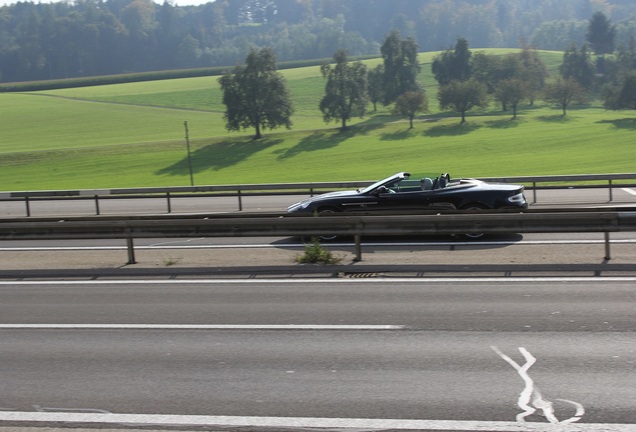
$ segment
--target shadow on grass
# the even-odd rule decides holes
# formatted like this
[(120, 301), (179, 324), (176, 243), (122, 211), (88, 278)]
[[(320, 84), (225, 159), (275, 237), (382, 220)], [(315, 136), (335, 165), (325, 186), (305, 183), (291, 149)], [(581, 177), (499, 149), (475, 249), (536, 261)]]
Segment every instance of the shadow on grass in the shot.
[(411, 137), (414, 133), (418, 133), (417, 132), (414, 127), (413, 129), (406, 129), (404, 130), (381, 134), (380, 140), (385, 141), (397, 141), (405, 139)]
[(568, 123), (575, 119), (572, 118), (567, 116), (568, 115), (558, 114), (554, 114), (556, 115), (551, 115), (539, 116), (536, 118), (540, 121), (551, 123)]
[(614, 128), (621, 129), (632, 130), (636, 130), (636, 118), (622, 118), (624, 119), (606, 120), (602, 120), (597, 123), (602, 124), (611, 124)]
[(442, 125), (434, 126), (426, 130), (424, 133), (425, 136), (433, 137), (450, 136), (454, 136), (465, 135), (480, 129), (483, 125), (472, 123), (467, 123), (469, 122), (461, 124), (461, 123), (446, 125)]
[(291, 158), (305, 152), (310, 152), (328, 149), (338, 146), (342, 142), (354, 135), (348, 130), (343, 132), (325, 131), (316, 131), (310, 135), (302, 139), (295, 145), (289, 148), (279, 150), (275, 152), (278, 160), (282, 160)]
[[(218, 170), (232, 166), (267, 148), (281, 143), (283, 139), (271, 139), (265, 138), (258, 140), (250, 139), (234, 140), (224, 141), (206, 146), (191, 152), (192, 170), (195, 173), (202, 172), (208, 170)], [(156, 171), (157, 175), (171, 175), (180, 176), (189, 174), (189, 164), (187, 156), (174, 164)]]
[(504, 119), (489, 121), (485, 122), (486, 126), (490, 128), (497, 129), (507, 129), (511, 128), (518, 127), (521, 121), (519, 118), (513, 119), (515, 118), (508, 118)]
[(275, 152), (278, 160), (282, 160), (294, 157), (302, 153), (309, 152), (318, 151), (336, 147), (346, 140), (359, 135), (365, 135), (374, 130), (385, 127), (383, 123), (368, 123), (364, 122), (353, 126), (349, 126), (346, 130), (321, 130), (313, 132), (312, 134), (302, 139), (295, 145), (289, 148)]

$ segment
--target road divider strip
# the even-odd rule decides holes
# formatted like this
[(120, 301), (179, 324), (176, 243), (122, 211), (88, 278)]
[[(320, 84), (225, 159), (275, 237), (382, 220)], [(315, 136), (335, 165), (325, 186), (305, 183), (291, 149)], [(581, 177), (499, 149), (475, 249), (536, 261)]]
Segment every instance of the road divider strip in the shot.
[(0, 324), (0, 329), (95, 329), (99, 330), (116, 329), (169, 330), (349, 330), (402, 330), (407, 326), (395, 325), (326, 325), (304, 324), (275, 324), (271, 325), (255, 324)]
[(636, 276), (594, 276), (547, 276), (543, 277), (523, 276), (515, 277), (511, 276), (501, 277), (430, 277), (396, 277), (350, 278), (323, 277), (311, 278), (274, 278), (252, 279), (135, 279), (67, 280), (0, 280), (0, 286), (62, 286), (67, 287), (71, 286), (84, 287), (92, 285), (213, 285), (248, 284), (266, 285), (313, 284), (386, 284), (388, 280), (393, 283), (410, 283), (424, 285), (439, 283), (505, 283), (516, 282), (520, 283), (555, 282), (636, 282)]
[(387, 419), (335, 418), (223, 416), (188, 415), (158, 415), (138, 414), (43, 412), (0, 411), (0, 422), (75, 423), (120, 425), (126, 424), (162, 426), (199, 426), (218, 427), (222, 426), (288, 428), (314, 428), (375, 429), (434, 431), (478, 431), (501, 432), (536, 432), (540, 431), (563, 432), (634, 432), (636, 425), (630, 424), (571, 424), (563, 425), (533, 422), (470, 421), (433, 420)]

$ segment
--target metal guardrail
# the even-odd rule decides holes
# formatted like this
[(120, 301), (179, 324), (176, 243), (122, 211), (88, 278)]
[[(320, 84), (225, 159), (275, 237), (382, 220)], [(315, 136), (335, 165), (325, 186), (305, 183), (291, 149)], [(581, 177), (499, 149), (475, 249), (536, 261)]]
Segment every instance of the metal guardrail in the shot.
[[(521, 183), (525, 185), (532, 184), (532, 187), (525, 186), (533, 191), (533, 202), (537, 203), (537, 190), (540, 189), (537, 185), (539, 183), (554, 183), (561, 184), (587, 182), (606, 182), (606, 185), (599, 185), (595, 187), (608, 187), (609, 195), (609, 201), (613, 202), (613, 192), (614, 182), (620, 180), (632, 180), (636, 179), (636, 174), (630, 173), (625, 173), (621, 174), (597, 174), (575, 175), (557, 175), (533, 177), (529, 176), (498, 178), (482, 178), (482, 180), (509, 183)], [(557, 188), (562, 188), (565, 186), (557, 186)], [(594, 187), (589, 185), (586, 187)]]
[[(278, 195), (308, 193), (312, 195), (321, 191), (326, 191), (342, 189), (353, 189), (367, 186), (375, 181), (351, 181), (345, 182), (284, 183), (264, 184), (251, 184), (161, 187), (70, 190), (28, 191), (0, 192), (0, 201), (24, 201), (27, 217), (32, 217), (30, 203), (37, 200), (59, 200), (63, 199), (80, 200), (95, 200), (95, 214), (100, 216), (100, 200), (109, 199), (127, 199), (158, 198), (165, 197), (167, 205), (167, 212), (172, 213), (171, 199), (176, 198), (188, 197), (223, 196), (235, 196), (238, 200), (238, 210), (243, 211), (243, 203), (242, 198), (246, 196), (265, 195), (274, 196)], [(537, 184), (544, 183), (560, 184), (559, 188), (568, 188), (563, 184), (599, 182), (595, 185), (588, 185), (584, 187), (603, 187), (609, 189), (609, 202), (613, 201), (613, 188), (616, 181), (636, 180), (636, 173), (611, 174), (563, 175), (514, 177), (503, 177), (481, 178), (486, 181), (506, 183), (520, 183), (526, 185), (526, 189), (533, 191), (533, 202), (537, 204), (537, 190), (541, 189)]]
[(256, 214), (177, 217), (104, 217), (57, 219), (16, 219), (0, 220), (0, 240), (106, 239), (127, 239), (129, 264), (135, 263), (133, 239), (138, 238), (235, 237), (254, 236), (297, 236), (308, 237), (324, 235), (354, 236), (356, 259), (361, 260), (361, 237), (366, 236), (397, 236), (442, 235), (476, 233), (492, 234), (499, 233), (601, 232), (605, 233), (605, 259), (611, 260), (609, 232), (636, 231), (636, 211), (569, 211), (537, 212), (529, 211), (512, 213), (502, 212), (492, 212), (410, 215), (303, 216), (285, 216), (278, 214)]

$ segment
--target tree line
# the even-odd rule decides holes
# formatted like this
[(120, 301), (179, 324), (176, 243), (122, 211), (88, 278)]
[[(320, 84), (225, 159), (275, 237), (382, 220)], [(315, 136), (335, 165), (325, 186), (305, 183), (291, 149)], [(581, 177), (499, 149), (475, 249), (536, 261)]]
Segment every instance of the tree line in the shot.
[[(564, 117), (571, 102), (585, 102), (587, 95), (601, 96), (607, 109), (636, 109), (636, 37), (631, 37), (629, 45), (616, 48), (616, 26), (601, 12), (597, 12), (588, 21), (585, 43), (580, 47), (573, 43), (564, 53), (558, 76), (549, 81), (546, 67), (535, 48), (525, 44), (517, 54), (497, 55), (470, 51), (468, 39), (458, 38), (453, 48), (444, 51), (435, 57), (431, 65), (431, 71), (439, 85), (437, 96), (440, 109), (458, 112), (463, 124), (466, 120), (466, 113), (474, 108), (484, 108), (493, 100), (500, 104), (502, 111), (512, 111), (513, 119), (517, 118), (518, 109), (523, 102), (533, 105), (537, 98), (561, 107)], [(326, 82), (324, 95), (318, 105), (325, 122), (339, 122), (342, 130), (346, 129), (348, 120), (365, 115), (370, 103), (376, 109), (378, 103), (392, 107), (392, 112), (408, 118), (412, 129), (414, 116), (428, 110), (427, 94), (416, 79), (422, 68), (417, 59), (418, 45), (412, 37), (403, 38), (395, 29), (385, 39), (380, 49), (383, 62), (371, 70), (360, 61), (349, 62), (347, 50), (341, 48), (334, 53), (332, 62), (323, 64), (320, 69)], [(227, 129), (231, 131), (256, 128), (255, 138), (261, 138), (263, 129), (290, 128), (293, 106), (282, 75), (277, 71), (274, 51), (270, 48), (256, 49), (252, 48), (244, 66), (239, 65), (219, 79), (226, 109), (225, 116)]]
[(0, 82), (30, 81), (164, 70), (234, 65), (242, 61), (250, 49), (273, 48), (279, 61), (330, 58), (338, 49), (345, 49), (352, 56), (378, 54), (389, 30), (395, 30), (414, 41), (422, 52), (447, 49), (459, 35), (476, 47), (520, 47), (522, 39), (536, 48), (562, 51), (573, 43), (581, 46), (585, 41), (588, 17), (599, 10), (615, 23), (617, 46), (627, 45), (631, 36), (636, 35), (636, 3), (632, 0), (257, 0), (215, 0), (199, 6), (175, 6), (168, 0), (161, 5), (149, 0), (78, 0), (71, 2), (38, 3), (23, 1), (0, 8)]

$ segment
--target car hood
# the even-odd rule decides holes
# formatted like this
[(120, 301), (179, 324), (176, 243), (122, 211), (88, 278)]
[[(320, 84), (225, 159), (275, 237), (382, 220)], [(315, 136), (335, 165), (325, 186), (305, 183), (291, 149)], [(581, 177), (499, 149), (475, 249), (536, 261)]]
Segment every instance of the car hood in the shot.
[(312, 203), (317, 202), (335, 197), (357, 196), (360, 192), (353, 190), (349, 191), (342, 191), (332, 192), (326, 193), (309, 198), (294, 204), (288, 207), (288, 212), (299, 208), (305, 208)]

